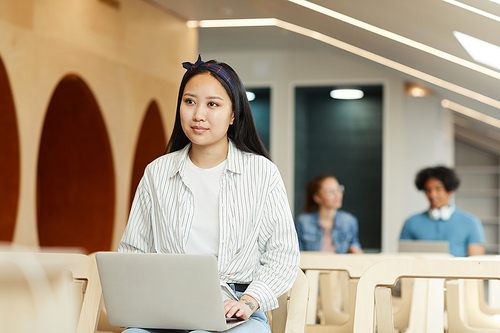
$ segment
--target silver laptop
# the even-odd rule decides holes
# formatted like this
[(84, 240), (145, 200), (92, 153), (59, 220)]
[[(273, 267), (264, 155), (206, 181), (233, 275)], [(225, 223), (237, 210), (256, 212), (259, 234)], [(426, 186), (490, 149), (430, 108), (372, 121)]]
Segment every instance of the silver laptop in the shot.
[(434, 241), (412, 240), (399, 240), (399, 252), (425, 253), (449, 253), (449, 245), (448, 241)]
[(245, 322), (233, 318), (226, 319), (223, 308), (223, 300), (216, 259), (213, 255), (201, 255), (177, 254), (98, 252), (96, 258), (109, 322), (112, 326), (121, 327), (136, 327), (143, 328), (223, 331)]

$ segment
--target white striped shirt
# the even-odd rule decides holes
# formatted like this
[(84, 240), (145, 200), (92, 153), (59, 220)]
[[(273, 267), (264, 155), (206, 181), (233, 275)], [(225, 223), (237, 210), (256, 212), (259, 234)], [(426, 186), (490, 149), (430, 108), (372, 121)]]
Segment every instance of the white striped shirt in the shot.
[[(266, 158), (258, 155), (239, 151), (230, 140), (226, 166), (220, 182), (219, 218), (221, 227), (218, 268), (221, 281), (227, 283), (251, 283), (245, 293), (256, 299), (259, 304), (259, 311), (267, 311), (278, 307), (278, 297), (291, 288), (296, 277), (299, 263), (299, 250), (297, 237), (283, 182), (276, 166)], [(133, 203), (128, 224), (119, 246), (119, 252), (186, 253), (185, 249), (194, 214), (194, 197), (184, 179), (185, 166), (190, 144), (183, 149), (161, 157), (149, 164), (138, 186)]]

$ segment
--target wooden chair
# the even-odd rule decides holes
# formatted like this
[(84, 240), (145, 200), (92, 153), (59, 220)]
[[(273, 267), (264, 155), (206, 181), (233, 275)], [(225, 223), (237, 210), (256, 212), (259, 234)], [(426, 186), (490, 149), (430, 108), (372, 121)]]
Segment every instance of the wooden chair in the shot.
[[(300, 267), (305, 271), (311, 290), (309, 298), (307, 321), (307, 333), (321, 333), (325, 332), (346, 333), (352, 332), (353, 327), (357, 285), (359, 279), (366, 270), (374, 264), (383, 260), (394, 258), (413, 258), (415, 256), (408, 254), (335, 254), (324, 252), (301, 252), (301, 258)], [(322, 282), (322, 276), (329, 272), (335, 272), (337, 271), (345, 271), (349, 274), (348, 289), (348, 299), (344, 300), (344, 310), (347, 309), (345, 313), (340, 314), (330, 307), (324, 305), (329, 300), (322, 298), (323, 310), (324, 316), (338, 316), (329, 320), (331, 324), (317, 325), (316, 320), (318, 297), (318, 290), (321, 282), (321, 292), (323, 295), (328, 294), (330, 286), (323, 282), (330, 277), (324, 278)], [(407, 281), (404, 285), (403, 289), (406, 296), (401, 302), (400, 309), (395, 315), (397, 326), (404, 330), (408, 325), (409, 311), (411, 299), (411, 290), (412, 286), (411, 281)]]
[[(450, 280), (446, 282), (446, 296), (448, 319), (448, 333), (500, 333), (499, 325), (495, 330), (495, 326), (490, 326), (495, 322), (488, 321), (487, 317), (481, 317), (481, 313), (467, 314), (465, 310), (465, 300), (463, 280)], [(476, 319), (473, 325), (468, 319), (472, 314)]]
[[(0, 321), (0, 331), (16, 332), (15, 328), (23, 327), (18, 331), (27, 332), (62, 332), (93, 333), (96, 329), (101, 298), (101, 290), (94, 258), (83, 254), (71, 253), (43, 253), (0, 251), (0, 265), (9, 270), (0, 269), (2, 282), (1, 284), (2, 300), (8, 300), (12, 302), (18, 302), (16, 306), (2, 308), (2, 314), (9, 317)], [(1, 325), (10, 325), (11, 329), (3, 327)], [(22, 308), (22, 312), (17, 311)]]
[(479, 292), (480, 294), (480, 305), (481, 311), (490, 315), (500, 315), (500, 280), (489, 280), (488, 283), (488, 303), (486, 303), (484, 284), (480, 286)]
[[(467, 313), (471, 313), (472, 325), (474, 313), (480, 313), (491, 316), (500, 315), (499, 297), (500, 291), (500, 280), (493, 280), (489, 281), (489, 301), (494, 306), (490, 307), (486, 302), (484, 283), (482, 280), (466, 280), (464, 285), (466, 301)], [(478, 260), (485, 260), (500, 261), (500, 255), (482, 255), (480, 256), (474, 256), (473, 259)], [(499, 327), (495, 322), (492, 327)]]
[(102, 290), (97, 265), (95, 258), (95, 254), (89, 254), (90, 264), (87, 281), (87, 287), (85, 291), (85, 296), (82, 305), (82, 311), (81, 309), (77, 333), (91, 333), (95, 332), (98, 324), (102, 301)]
[[(451, 280), (446, 282), (447, 288), (446, 296), (448, 305), (447, 309), (449, 321), (449, 332), (476, 332), (480, 330), (496, 329), (498, 332), (500, 328), (500, 320), (493, 315), (500, 313), (491, 308), (486, 304), (484, 292), (484, 280), (478, 280), (470, 279), (468, 280)], [(500, 256), (485, 255), (481, 256), (476, 256), (469, 259), (489, 261), (500, 261)], [(499, 280), (492, 280), (492, 285)]]
[(321, 292), (318, 298), (318, 306), (317, 315), (319, 318), (319, 323), (322, 325), (342, 325), (349, 320), (349, 285), (350, 277), (347, 271), (329, 271), (325, 272), (320, 272), (319, 279), (319, 289)]
[[(464, 280), (465, 304), (465, 314), (467, 314), (467, 321), (470, 326), (477, 327), (500, 328), (500, 319), (498, 319), (498, 315), (500, 315), (500, 309), (491, 307), (486, 303), (484, 281), (480, 280)], [(500, 281), (496, 280), (491, 280), (489, 283), (489, 298), (491, 303), (495, 303), (498, 306), (499, 291)], [(500, 261), (500, 256), (496, 255), (485, 255), (481, 256), (475, 256), (474, 259), (481, 260), (485, 260)]]
[(279, 308), (272, 310), (272, 333), (304, 333), (306, 326), (306, 317), (309, 292), (309, 286), (306, 278), (303, 272), (299, 269), (294, 285), (287, 293), (279, 297)]
[[(404, 333), (442, 333), (444, 325), (444, 279), (438, 279), (430, 280), (426, 279), (414, 279), (414, 289), (415, 297), (412, 296), (408, 327)], [(377, 330), (380, 333), (393, 333), (395, 324), (393, 318), (391, 290), (387, 287), (377, 287), (374, 292), (375, 294), (375, 302)]]
[[(389, 287), (395, 284), (396, 280), (401, 277), (422, 278), (455, 279), (500, 279), (500, 262), (492, 261), (485, 261), (461, 258), (442, 260), (420, 259), (392, 259), (381, 261), (369, 267), (361, 277), (359, 281), (357, 290), (353, 332), (358, 333), (373, 333), (375, 324), (374, 317), (375, 289), (378, 287)], [(383, 317), (381, 313), (393, 313), (386, 310), (392, 305), (381, 297), (378, 297), (379, 308), (381, 312), (378, 324), (378, 332), (389, 332), (381, 330), (391, 326), (391, 318)], [(382, 288), (376, 295), (383, 294), (387, 295), (387, 288)], [(443, 323), (437, 322), (428, 324), (432, 325), (440, 325)]]

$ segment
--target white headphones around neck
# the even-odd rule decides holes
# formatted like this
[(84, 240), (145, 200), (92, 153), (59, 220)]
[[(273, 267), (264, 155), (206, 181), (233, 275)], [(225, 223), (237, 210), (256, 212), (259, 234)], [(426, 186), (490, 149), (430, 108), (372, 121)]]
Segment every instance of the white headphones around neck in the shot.
[(433, 209), (431, 208), (428, 213), (430, 218), (434, 220), (438, 220), (441, 219), (445, 221), (450, 219), (452, 215), (455, 210), (455, 206), (451, 205), (449, 206), (444, 206), (440, 208), (435, 208)]

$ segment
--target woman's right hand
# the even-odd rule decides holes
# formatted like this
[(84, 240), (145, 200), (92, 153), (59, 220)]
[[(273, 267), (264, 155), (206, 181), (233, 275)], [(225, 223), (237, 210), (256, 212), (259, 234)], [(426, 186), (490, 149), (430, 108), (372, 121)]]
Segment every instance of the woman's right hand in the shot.
[(229, 300), (224, 300), (224, 309), (226, 317), (230, 318), (234, 317), (246, 320), (258, 309), (258, 302), (252, 297), (248, 295), (244, 294), (239, 301)]

